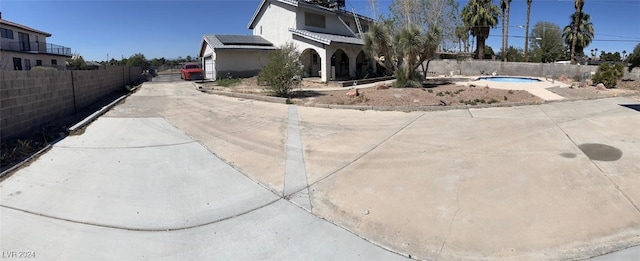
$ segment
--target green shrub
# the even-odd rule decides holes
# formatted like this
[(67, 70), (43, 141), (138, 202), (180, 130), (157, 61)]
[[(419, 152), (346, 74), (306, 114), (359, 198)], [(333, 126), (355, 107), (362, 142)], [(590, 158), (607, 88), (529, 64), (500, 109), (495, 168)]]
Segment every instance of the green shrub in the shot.
[(604, 63), (599, 65), (596, 73), (593, 78), (593, 83), (603, 83), (606, 88), (612, 88), (616, 86), (618, 80), (622, 79), (624, 72), (624, 66), (621, 64), (614, 64)]
[(422, 79), (420, 74), (416, 71), (414, 70), (409, 74), (409, 78), (406, 77), (406, 72), (407, 68), (404, 66), (402, 66), (395, 72), (396, 80), (394, 83), (394, 87), (401, 88), (409, 87), (410, 88), (415, 88), (422, 87), (421, 79)]
[(216, 82), (218, 86), (227, 87), (238, 84), (241, 82), (241, 79), (235, 78), (221, 78), (216, 81)]
[(303, 67), (299, 60), (300, 55), (293, 43), (288, 43), (273, 51), (269, 55), (269, 59), (259, 75), (258, 82), (263, 82), (267, 85), (266, 89), (275, 95), (281, 97), (288, 97), (291, 91), (299, 82), (296, 78), (301, 76), (303, 72)]

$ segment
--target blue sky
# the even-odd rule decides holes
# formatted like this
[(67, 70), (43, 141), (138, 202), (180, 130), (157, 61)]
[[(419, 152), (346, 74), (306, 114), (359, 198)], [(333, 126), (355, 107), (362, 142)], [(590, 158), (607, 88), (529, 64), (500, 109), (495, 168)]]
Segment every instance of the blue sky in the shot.
[[(235, 1), (215, 0), (184, 1), (172, 0), (41, 0), (0, 0), (0, 9), (3, 19), (15, 22), (51, 33), (52, 37), (48, 38), (48, 42), (71, 47), (73, 52), (81, 55), (87, 60), (107, 61), (107, 57), (119, 59), (140, 52), (150, 59), (155, 57), (176, 58), (180, 56), (197, 56), (203, 34), (252, 34), (247, 28), (247, 24), (261, 0), (239, 0)], [(632, 51), (635, 45), (640, 43), (640, 22), (637, 22), (640, 14), (640, 0), (587, 0), (583, 11), (590, 13), (595, 29), (595, 41), (585, 49), (587, 53), (592, 49), (604, 50), (613, 52)], [(573, 11), (573, 0), (533, 0), (531, 14), (531, 27), (538, 21), (549, 21), (564, 27), (569, 23), (569, 17)], [(526, 14), (526, 0), (512, 0), (510, 23), (510, 45), (523, 48), (525, 31), (515, 26), (525, 24)], [(347, 0), (347, 7), (365, 15), (372, 15), (367, 0)], [(492, 30), (487, 43), (497, 51), (501, 47), (500, 27)], [(379, 10), (386, 13), (391, 0), (379, 0)], [(467, 1), (457, 1), (461, 8)]]

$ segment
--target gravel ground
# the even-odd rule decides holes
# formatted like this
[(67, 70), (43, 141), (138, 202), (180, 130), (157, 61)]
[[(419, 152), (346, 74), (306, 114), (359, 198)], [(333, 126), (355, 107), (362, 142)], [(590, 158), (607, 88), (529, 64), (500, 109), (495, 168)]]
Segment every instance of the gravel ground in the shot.
[(445, 105), (449, 106), (462, 105), (500, 104), (519, 103), (533, 103), (542, 102), (541, 99), (525, 91), (518, 91), (502, 90), (479, 87), (466, 87), (451, 84), (428, 88), (395, 88), (381, 89), (371, 88), (359, 90), (359, 95), (355, 97), (349, 97), (345, 95), (349, 90), (348, 88), (340, 91), (334, 91), (306, 93), (303, 98), (294, 98), (293, 101), (298, 104), (309, 106), (317, 104), (356, 105), (379, 106), (434, 106)]

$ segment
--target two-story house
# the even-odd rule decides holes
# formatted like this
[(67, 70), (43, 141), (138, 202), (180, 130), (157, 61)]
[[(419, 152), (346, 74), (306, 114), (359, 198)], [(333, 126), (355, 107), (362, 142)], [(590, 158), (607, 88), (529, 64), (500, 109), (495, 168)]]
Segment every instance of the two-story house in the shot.
[[(319, 77), (322, 81), (351, 79), (361, 77), (373, 71), (376, 64), (366, 57), (363, 51), (364, 42), (361, 37), (374, 21), (370, 18), (344, 10), (345, 0), (328, 0), (329, 6), (318, 5), (316, 1), (292, 0), (262, 0), (247, 26), (253, 33), (251, 41), (245, 41), (247, 48), (254, 50), (261, 49), (249, 43), (261, 42), (270, 49), (280, 46), (292, 41), (301, 53), (301, 61), (304, 66), (304, 77)], [(206, 35), (203, 40), (200, 55), (203, 59), (203, 66), (207, 72), (207, 65), (225, 63), (215, 55), (215, 46), (208, 43), (216, 35)], [(258, 67), (265, 62), (263, 56), (251, 63), (245, 63), (245, 66), (252, 68)]]
[(70, 48), (58, 45), (47, 43), (46, 38), (51, 36), (51, 34), (16, 23), (7, 20), (3, 20), (0, 12), (0, 70), (29, 70), (33, 67), (38, 66), (44, 66), (60, 68), (65, 68), (66, 64), (66, 60), (72, 56)]

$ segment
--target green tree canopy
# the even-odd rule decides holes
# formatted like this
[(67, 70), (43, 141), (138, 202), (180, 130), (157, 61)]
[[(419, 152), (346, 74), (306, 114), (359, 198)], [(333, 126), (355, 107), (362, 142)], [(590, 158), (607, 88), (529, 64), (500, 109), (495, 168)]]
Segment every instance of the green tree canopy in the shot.
[(640, 67), (640, 44), (638, 44), (634, 49), (634, 51), (628, 56), (627, 60), (630, 64), (628, 68), (628, 71), (631, 72), (634, 68), (639, 67)]
[(559, 25), (550, 22), (540, 21), (535, 24), (532, 30), (530, 37), (532, 40), (530, 43), (531, 57), (530, 61), (547, 63), (554, 62), (562, 58), (565, 54), (562, 35)]
[(470, 28), (471, 34), (477, 38), (476, 45), (476, 58), (482, 59), (484, 56), (484, 48), (486, 40), (489, 37), (490, 29), (495, 27), (498, 23), (498, 17), (500, 13), (500, 9), (489, 0), (469, 0), (462, 10), (461, 15), (463, 21), (466, 27)]
[(146, 58), (145, 57), (142, 53), (136, 53), (128, 58), (126, 64), (126, 65), (130, 66), (141, 67), (146, 66), (147, 62)]
[[(592, 23), (590, 19), (590, 15), (583, 12), (579, 13), (575, 13), (571, 15), (572, 22), (563, 29), (562, 36), (565, 43), (570, 47), (573, 43), (573, 38), (575, 34), (577, 37), (575, 43), (575, 47), (574, 56), (580, 57), (584, 55), (584, 49), (593, 41), (594, 37), (594, 28)], [(578, 29), (574, 32), (574, 22), (577, 18), (579, 20), (578, 25)]]

